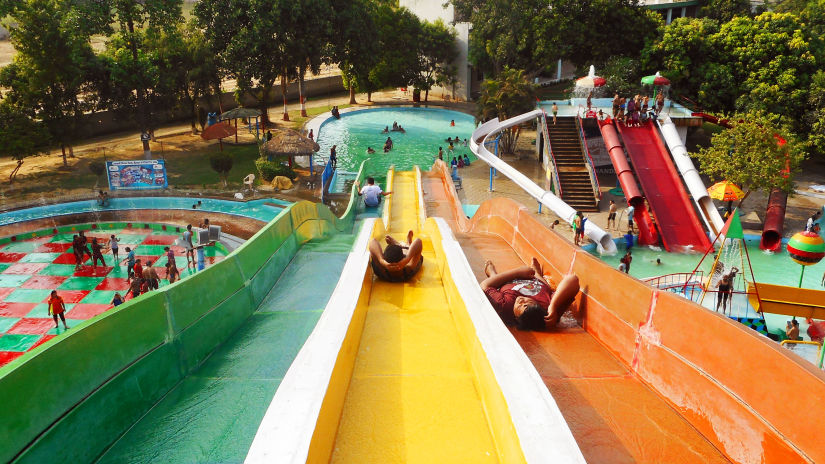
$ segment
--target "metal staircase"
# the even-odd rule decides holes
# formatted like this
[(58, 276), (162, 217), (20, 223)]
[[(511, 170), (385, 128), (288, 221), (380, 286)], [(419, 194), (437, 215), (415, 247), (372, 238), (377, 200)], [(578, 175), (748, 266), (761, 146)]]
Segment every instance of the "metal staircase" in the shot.
[(561, 185), (561, 199), (577, 210), (585, 212), (598, 212), (598, 193), (594, 187), (593, 178), (586, 158), (587, 154), (584, 148), (580, 134), (580, 130), (574, 117), (558, 117), (555, 126), (552, 122), (552, 118), (547, 117), (547, 125), (558, 177)]

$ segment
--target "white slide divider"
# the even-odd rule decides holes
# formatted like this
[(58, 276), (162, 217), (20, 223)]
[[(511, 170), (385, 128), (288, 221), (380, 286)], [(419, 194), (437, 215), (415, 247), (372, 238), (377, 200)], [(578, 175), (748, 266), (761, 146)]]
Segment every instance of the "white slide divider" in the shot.
[(577, 463), (582, 464), (586, 462), (557, 404), (530, 360), (504, 325), (480, 287), (459, 243), (443, 218), (434, 218), (442, 238), (442, 247), (451, 276), (466, 307), (480, 343), (504, 397), (526, 461), (530, 463)]
[(709, 195), (706, 188), (699, 175), (675, 126), (670, 117), (666, 115), (662, 120), (657, 122), (664, 139), (691, 195), (698, 208), (700, 214), (712, 236), (716, 236), (724, 226), (724, 222)]
[[(551, 192), (543, 189), (526, 176), (497, 157), (486, 148), (485, 143), (506, 128), (524, 123), (541, 116), (543, 111), (538, 109), (500, 122), (497, 117), (479, 126), (473, 133), (470, 143), (470, 148), (477, 157), (506, 176), (543, 205), (549, 208), (564, 221), (571, 223), (577, 211)], [(617, 250), (611, 235), (590, 221), (585, 223), (585, 234), (595, 242), (600, 253), (614, 254)]]

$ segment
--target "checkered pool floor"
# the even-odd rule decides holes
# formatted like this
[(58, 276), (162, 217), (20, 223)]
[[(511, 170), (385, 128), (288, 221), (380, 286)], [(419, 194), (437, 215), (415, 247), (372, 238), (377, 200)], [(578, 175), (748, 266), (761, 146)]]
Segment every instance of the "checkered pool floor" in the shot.
[[(75, 227), (62, 228), (49, 235), (31, 234), (38, 236), (25, 239), (21, 236), (0, 245), (0, 367), (17, 357), (65, 331), (62, 326), (56, 330), (52, 317), (48, 313), (46, 301), (51, 291), (56, 289), (66, 304), (66, 319), (70, 330), (79, 323), (111, 309), (113, 296), (117, 292), (126, 297), (127, 283), (126, 264), (115, 263), (108, 246), (110, 236), (115, 235), (119, 240), (119, 260), (125, 259), (127, 246), (136, 250), (136, 256), (144, 265), (148, 261), (159, 264), (157, 271), (161, 278), (161, 286), (167, 285), (165, 264), (164, 247), (169, 246), (175, 251), (177, 264), (183, 278), (194, 272), (187, 269), (184, 249), (173, 244), (181, 236), (176, 227), (140, 224), (141, 228), (110, 224), (103, 224), (91, 229), (87, 226), (77, 226), (77, 230), (83, 229), (90, 242), (93, 237), (106, 246), (104, 253), (105, 266), (93, 267), (88, 254), (79, 269), (75, 270), (75, 258), (70, 249)], [(205, 247), (207, 265), (221, 260), (225, 254), (221, 247)]]

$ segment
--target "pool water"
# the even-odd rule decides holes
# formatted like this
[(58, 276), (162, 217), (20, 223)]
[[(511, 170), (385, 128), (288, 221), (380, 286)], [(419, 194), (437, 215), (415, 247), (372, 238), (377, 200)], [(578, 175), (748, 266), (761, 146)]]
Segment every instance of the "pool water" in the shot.
[[(669, 253), (665, 251), (635, 246), (632, 250), (633, 259), (630, 274), (640, 279), (673, 273), (692, 272), (702, 258), (702, 254), (696, 253)], [(790, 286), (798, 286), (802, 266), (791, 260), (783, 246), (781, 251), (777, 253), (768, 253), (758, 249), (759, 239), (747, 239), (748, 252), (756, 280), (760, 282)], [(820, 289), (825, 289), (821, 284), (823, 273), (825, 269), (825, 259), (820, 263), (806, 267), (803, 282), (803, 288)], [(596, 255), (616, 269), (625, 251), (624, 243), (617, 243), (618, 251), (617, 255)], [(714, 258), (714, 254), (709, 254), (705, 259), (700, 269), (707, 273), (711, 268)], [(662, 265), (656, 265), (656, 258), (661, 259)]]
[(81, 201), (53, 204), (0, 213), (0, 225), (70, 214), (89, 213), (112, 210), (155, 209), (165, 209), (192, 210), (193, 205), (199, 210), (210, 212), (223, 213), (247, 217), (268, 222), (280, 213), (283, 209), (291, 203), (276, 199), (261, 199), (244, 202), (194, 197), (126, 197), (122, 198), (111, 198), (106, 207), (100, 207), (96, 200)]
[[(336, 144), (337, 168), (342, 171), (357, 172), (365, 159), (372, 159), (372, 167), (377, 172), (386, 172), (390, 166), (395, 165), (396, 170), (410, 170), (416, 165), (427, 170), (437, 156), (439, 146), (444, 148), (444, 158), (448, 163), (453, 155), (448, 150), (447, 138), (469, 139), (475, 127), (474, 117), (468, 114), (449, 110), (417, 108), (380, 108), (343, 113), (340, 120), (330, 119), (323, 123), (319, 132), (318, 142), (321, 147), (319, 153), (326, 159), (332, 146)], [(469, 148), (462, 145), (454, 145), (454, 155), (468, 155), (471, 162), (477, 160)], [(397, 122), (406, 129), (406, 133), (394, 132), (381, 134), (385, 126), (392, 126), (393, 122)], [(392, 138), (394, 146), (392, 151), (386, 154), (382, 152), (386, 137)], [(371, 155), (366, 154), (369, 146), (377, 152)], [(450, 126), (451, 119), (455, 121), (456, 126)]]
[[(61, 227), (59, 233), (48, 235), (36, 234), (37, 238), (0, 244), (0, 367), (53, 337), (65, 332), (62, 325), (56, 330), (45, 302), (52, 290), (56, 290), (66, 303), (66, 317), (69, 330), (80, 323), (112, 308), (111, 301), (116, 291), (125, 296), (129, 285), (126, 279), (127, 264), (113, 262), (114, 258), (109, 250), (102, 251), (105, 263), (94, 268), (88, 255), (79, 269), (75, 269), (75, 259), (70, 250), (74, 227), (84, 230), (90, 242), (93, 237), (108, 245), (110, 234), (120, 238), (119, 259), (124, 259), (126, 255), (125, 247), (136, 250), (136, 256), (144, 265), (148, 261), (155, 263), (161, 280), (160, 286), (167, 285), (165, 264), (164, 247), (168, 246), (175, 251), (175, 260), (183, 279), (195, 272), (188, 269), (183, 248), (173, 245), (182, 234), (170, 226), (152, 225), (148, 228), (135, 228), (120, 224), (107, 223), (98, 225), (93, 231), (89, 225)], [(204, 247), (208, 265), (221, 261), (227, 252), (221, 245)]]

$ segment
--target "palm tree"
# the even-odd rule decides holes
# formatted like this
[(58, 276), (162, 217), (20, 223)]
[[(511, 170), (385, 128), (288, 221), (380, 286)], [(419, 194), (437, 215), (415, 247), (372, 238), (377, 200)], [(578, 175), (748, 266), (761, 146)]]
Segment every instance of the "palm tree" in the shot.
[[(477, 119), (482, 122), (498, 117), (501, 121), (535, 109), (535, 87), (524, 78), (524, 71), (507, 67), (495, 78), (485, 80), (482, 84), (482, 91), (478, 103), (478, 110)], [(504, 153), (514, 153), (519, 134), (518, 126), (506, 129), (503, 133), (500, 146)]]

